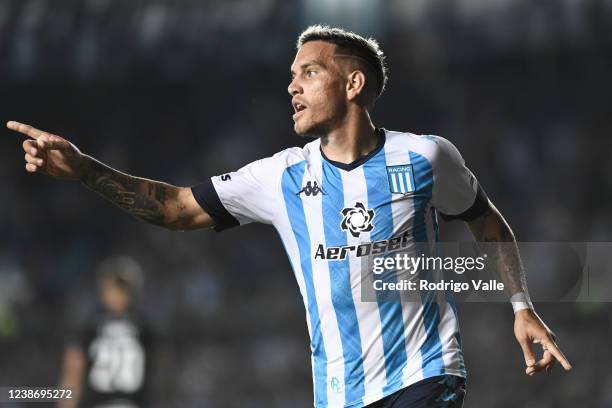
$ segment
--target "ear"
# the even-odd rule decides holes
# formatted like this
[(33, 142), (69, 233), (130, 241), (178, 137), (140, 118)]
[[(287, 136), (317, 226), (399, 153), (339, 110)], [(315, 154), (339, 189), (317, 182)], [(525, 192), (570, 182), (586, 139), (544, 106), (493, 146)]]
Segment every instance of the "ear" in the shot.
[(366, 79), (364, 73), (358, 70), (355, 70), (350, 73), (347, 78), (346, 89), (347, 94), (347, 98), (351, 101), (356, 101), (359, 97), (365, 93), (365, 83)]

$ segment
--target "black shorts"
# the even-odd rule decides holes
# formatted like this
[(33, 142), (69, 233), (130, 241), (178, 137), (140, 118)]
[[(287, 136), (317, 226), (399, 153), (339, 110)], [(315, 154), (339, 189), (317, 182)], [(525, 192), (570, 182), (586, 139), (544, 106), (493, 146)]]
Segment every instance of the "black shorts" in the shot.
[(466, 383), (465, 379), (457, 376), (447, 375), (427, 378), (396, 392), (374, 403), (367, 406), (367, 408), (461, 408), (466, 392)]

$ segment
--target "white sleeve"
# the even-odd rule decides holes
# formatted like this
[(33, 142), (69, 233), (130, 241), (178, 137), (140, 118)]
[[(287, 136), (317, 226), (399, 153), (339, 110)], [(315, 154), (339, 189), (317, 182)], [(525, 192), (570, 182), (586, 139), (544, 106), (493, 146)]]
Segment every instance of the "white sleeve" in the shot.
[(442, 214), (450, 216), (459, 215), (470, 209), (475, 202), (478, 190), (478, 183), (472, 172), (466, 167), (465, 162), (456, 147), (449, 141), (441, 137), (436, 137), (437, 149), (433, 165), (434, 181), (432, 203)]
[(271, 224), (275, 216), (279, 198), (279, 181), (278, 160), (275, 156), (253, 162), (236, 171), (216, 176), (199, 185), (191, 188), (196, 200), (215, 222), (215, 230), (219, 231), (236, 226), (256, 222)]

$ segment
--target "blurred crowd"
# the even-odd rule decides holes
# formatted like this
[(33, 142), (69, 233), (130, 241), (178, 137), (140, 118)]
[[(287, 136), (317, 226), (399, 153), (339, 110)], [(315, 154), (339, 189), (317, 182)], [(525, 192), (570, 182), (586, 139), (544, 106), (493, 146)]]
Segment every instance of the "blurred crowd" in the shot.
[[(376, 2), (345, 0), (122, 1), (118, 0), (0, 0), (0, 120), (20, 120), (69, 138), (85, 152), (125, 172), (182, 185), (192, 185), (288, 147), (307, 142), (293, 135), (290, 100), (286, 90), (298, 33), (311, 23), (338, 24), (379, 39), (390, 66), (390, 85), (373, 112), (374, 123), (389, 129), (445, 136), (457, 146), (495, 204), (507, 218), (519, 241), (612, 241), (612, 160), (612, 106), (609, 101), (612, 84), (612, 1), (604, 0), (529, 1), (525, 0), (396, 0)], [(270, 226), (249, 226), (218, 234), (211, 231), (173, 233), (135, 221), (75, 183), (55, 181), (24, 173), (20, 136), (4, 131), (0, 151), (0, 184), (0, 386), (58, 384), (66, 334), (96, 307), (95, 269), (108, 256), (128, 255), (141, 265), (146, 277), (138, 304), (155, 331), (154, 407), (307, 407), (312, 405), (309, 347), (303, 305), (282, 246)], [(513, 336), (511, 307), (504, 304), (459, 304), (464, 348), (469, 374), (466, 407), (612, 407), (612, 351), (612, 307), (607, 303), (544, 303), (537, 306), (575, 366), (573, 374), (553, 373), (550, 378), (527, 378), (522, 374), (523, 358)], [(470, 240), (467, 229), (457, 222), (443, 225), (444, 240)], [(529, 270), (529, 282), (541, 286), (554, 277)]]

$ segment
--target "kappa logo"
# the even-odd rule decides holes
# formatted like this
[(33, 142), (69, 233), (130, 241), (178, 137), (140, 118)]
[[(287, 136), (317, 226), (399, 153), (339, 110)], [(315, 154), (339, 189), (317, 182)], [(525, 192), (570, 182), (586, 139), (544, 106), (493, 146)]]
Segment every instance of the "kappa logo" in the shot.
[(355, 206), (353, 207), (344, 208), (341, 212), (344, 217), (341, 224), (341, 229), (344, 231), (348, 230), (353, 237), (359, 237), (361, 232), (368, 232), (372, 230), (374, 226), (372, 222), (375, 215), (374, 210), (368, 209), (360, 202), (356, 202)]
[(312, 182), (308, 181), (304, 187), (299, 191), (295, 195), (299, 195), (303, 193), (307, 196), (315, 196), (320, 193), (324, 195), (326, 194), (318, 185), (316, 181)]

